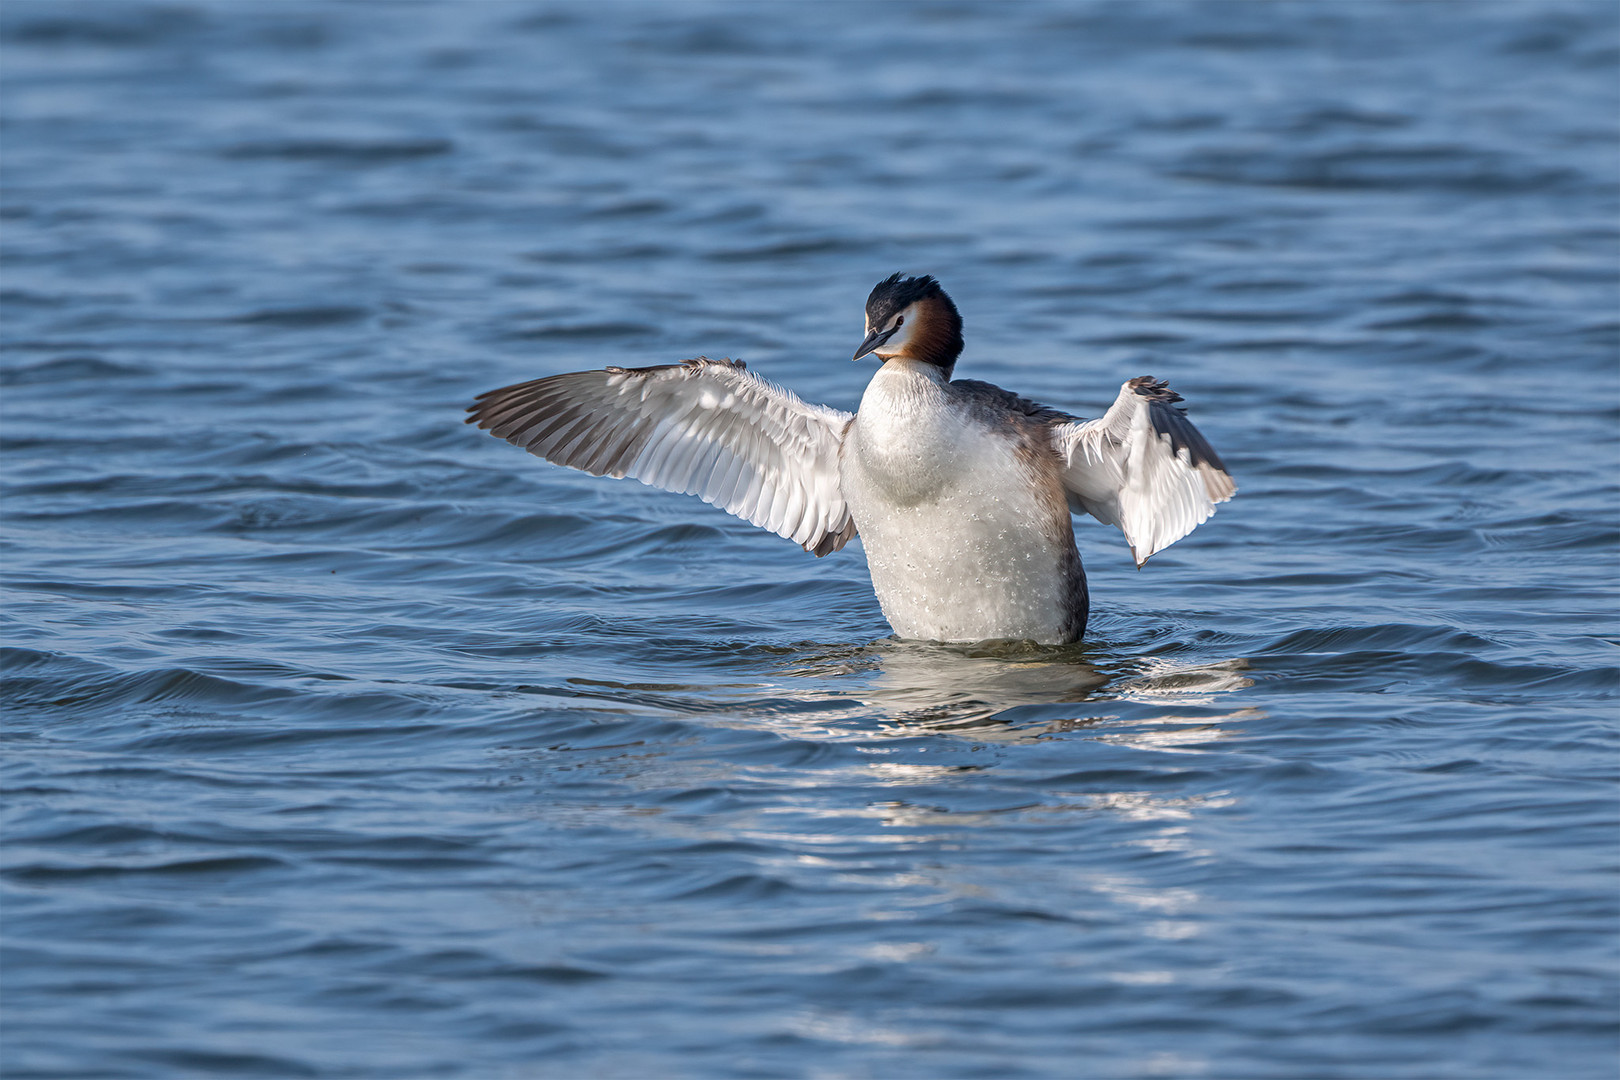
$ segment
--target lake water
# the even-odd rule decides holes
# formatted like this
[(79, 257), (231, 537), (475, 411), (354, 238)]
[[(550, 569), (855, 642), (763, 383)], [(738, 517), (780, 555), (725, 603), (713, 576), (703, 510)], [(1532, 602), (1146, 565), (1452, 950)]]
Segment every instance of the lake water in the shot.
[[(5, 633), (4, 1074), (8, 1077), (1614, 1077), (1620, 1047), (1616, 619), (1620, 598), (1620, 9), (1609, 3), (1463, 4), (75, 4), (7, 0), (1, 13)], [(1139, 573), (1116, 531), (1077, 521), (1095, 612), (1085, 643), (1066, 649), (948, 647), (891, 640), (857, 545), (822, 561), (691, 499), (556, 469), (461, 423), (474, 393), (558, 371), (730, 354), (812, 400), (853, 409), (874, 365), (849, 363), (871, 284), (895, 270), (938, 274), (967, 317), (962, 373), (1092, 416), (1130, 375), (1168, 377), (1237, 477), (1239, 497)]]

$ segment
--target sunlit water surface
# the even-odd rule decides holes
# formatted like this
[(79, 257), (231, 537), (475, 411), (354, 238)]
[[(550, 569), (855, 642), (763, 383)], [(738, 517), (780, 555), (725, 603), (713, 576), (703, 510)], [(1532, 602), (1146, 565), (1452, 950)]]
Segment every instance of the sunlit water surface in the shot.
[[(1620, 10), (1609, 4), (998, 5), (6, 4), (2, 9), (6, 707), (5, 1076), (1612, 1077), (1616, 1065), (1615, 695)], [(849, 364), (870, 284), (896, 269), (940, 274), (968, 318), (963, 373), (1093, 416), (1129, 375), (1169, 377), (1242, 485), (1237, 500), (1138, 574), (1117, 533), (1080, 522), (1095, 611), (1082, 646), (952, 648), (890, 640), (857, 546), (821, 561), (692, 500), (554, 469), (460, 423), (477, 391), (567, 369), (732, 354), (811, 399), (853, 409), (872, 366)]]

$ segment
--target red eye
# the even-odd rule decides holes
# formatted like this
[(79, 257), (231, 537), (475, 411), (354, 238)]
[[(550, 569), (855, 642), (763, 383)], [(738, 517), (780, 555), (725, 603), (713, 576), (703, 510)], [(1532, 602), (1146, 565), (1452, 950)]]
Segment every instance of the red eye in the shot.
[(895, 328), (898, 329), (904, 323), (904, 319), (902, 315), (902, 317), (898, 317), (895, 324)]

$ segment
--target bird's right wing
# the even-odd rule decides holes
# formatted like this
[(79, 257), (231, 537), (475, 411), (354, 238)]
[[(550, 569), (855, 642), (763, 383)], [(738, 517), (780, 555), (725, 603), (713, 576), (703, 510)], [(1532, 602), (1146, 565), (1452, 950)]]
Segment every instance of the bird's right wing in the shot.
[(1175, 404), (1183, 399), (1161, 381), (1145, 376), (1124, 382), (1116, 401), (1100, 419), (1053, 424), (1053, 440), (1064, 462), (1064, 481), (1072, 510), (1088, 512), (1103, 523), (1117, 525), (1125, 535), (1139, 568), (1154, 554), (1191, 532), (1236, 492), (1236, 486), (1217, 453)]
[(600, 476), (631, 477), (661, 489), (698, 496), (706, 502), (797, 543), (820, 557), (841, 548), (857, 533), (839, 484), (839, 450), (852, 414), (801, 401), (796, 395), (745, 370), (743, 363), (699, 357), (679, 364), (633, 369), (616, 368), (557, 375), (486, 392), (469, 409), (468, 422), (552, 462)]

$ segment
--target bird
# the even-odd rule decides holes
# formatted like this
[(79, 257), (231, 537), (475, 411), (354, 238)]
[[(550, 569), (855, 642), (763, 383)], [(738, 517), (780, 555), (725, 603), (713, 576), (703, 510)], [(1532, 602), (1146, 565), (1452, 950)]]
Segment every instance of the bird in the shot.
[(649, 367), (618, 367), (553, 375), (482, 393), (468, 409), (467, 422), (558, 465), (691, 495), (825, 557), (860, 536), (881, 610), (898, 638), (954, 643), (1007, 639), (1059, 646), (1082, 638), (1091, 605), (1070, 514), (1086, 514), (1120, 529), (1138, 565), (1192, 531), (1237, 491), (1226, 465), (1177, 404), (1184, 399), (1152, 376), (1130, 378), (1101, 417), (1084, 420), (987, 383), (952, 377), (964, 346), (962, 316), (935, 277), (896, 274), (878, 282), (866, 299), (864, 337), (852, 358), (879, 360), (855, 413), (808, 402), (732, 360), (703, 357)]

